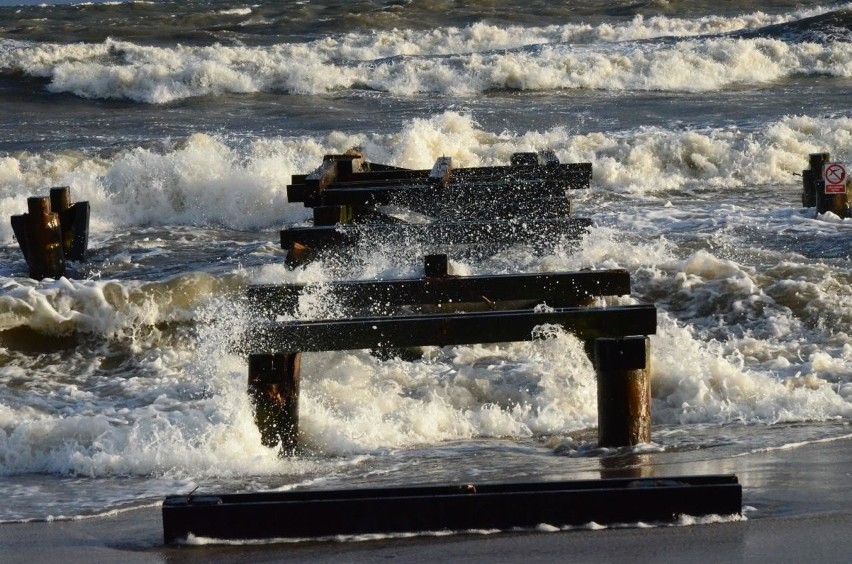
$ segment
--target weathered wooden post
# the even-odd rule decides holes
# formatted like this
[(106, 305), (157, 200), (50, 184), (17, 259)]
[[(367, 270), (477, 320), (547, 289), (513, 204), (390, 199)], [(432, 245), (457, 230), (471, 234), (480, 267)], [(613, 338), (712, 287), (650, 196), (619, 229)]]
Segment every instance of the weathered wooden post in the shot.
[(597, 375), (599, 438), (599, 446), (610, 447), (630, 446), (651, 441), (650, 347), (649, 340), (645, 335), (620, 338), (597, 338), (594, 343), (594, 356)]
[(261, 433), (262, 445), (269, 447), (280, 445), (280, 455), (289, 456), (294, 454), (298, 446), (299, 419), (298, 414), (300, 367), (301, 353), (257, 353), (249, 355), (248, 391), (255, 409), (255, 421)]
[(80, 261), (85, 260), (85, 255), (87, 248), (90, 210), (88, 202), (71, 203), (69, 187), (56, 187), (50, 189), (50, 198), (52, 211), (58, 214), (62, 233), (63, 251), (66, 259)]
[(28, 213), (22, 216), (16, 216), (12, 218), (13, 228), (17, 224), (16, 233), (23, 226), (24, 241), (21, 246), (28, 264), (30, 277), (34, 279), (41, 279), (47, 277), (58, 278), (64, 275), (65, 265), (62, 243), (62, 236), (58, 213), (52, 213), (49, 197), (30, 197), (27, 202), (28, 208)]
[(446, 278), (448, 275), (448, 256), (445, 254), (432, 254), (424, 256), (424, 273), (426, 278)]
[(802, 199), (803, 207), (816, 207), (817, 203), (817, 191), (816, 182), (819, 178), (822, 168), (822, 163), (830, 161), (830, 153), (813, 153), (809, 155), (809, 169), (802, 171), (803, 186)]

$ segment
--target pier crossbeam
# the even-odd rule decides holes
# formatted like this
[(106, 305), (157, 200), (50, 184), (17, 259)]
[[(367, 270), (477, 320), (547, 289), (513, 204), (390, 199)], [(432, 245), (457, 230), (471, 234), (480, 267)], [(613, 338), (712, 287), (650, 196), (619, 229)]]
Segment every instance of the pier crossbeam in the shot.
[[(536, 304), (545, 303), (553, 307), (579, 306), (598, 296), (626, 295), (630, 293), (630, 274), (624, 269), (609, 270), (458, 277), (444, 275), (414, 279), (334, 281), (323, 284), (324, 289), (348, 307), (380, 307), (384, 309), (406, 305), (430, 305), (476, 303), (488, 303), (498, 307), (501, 303), (532, 299)], [(300, 294), (311, 286), (303, 284), (269, 284), (249, 286), (246, 297), (257, 307), (267, 312), (291, 311), (297, 307)]]
[(524, 311), (427, 314), (422, 315), (286, 322), (268, 322), (257, 326), (255, 334), (257, 352), (295, 353), (302, 352), (425, 346), (437, 346), (524, 341), (535, 339), (534, 328), (547, 324), (559, 325), (585, 341), (603, 337), (617, 337), (654, 334), (656, 330), (656, 308), (650, 304), (600, 308), (557, 308), (547, 312)]

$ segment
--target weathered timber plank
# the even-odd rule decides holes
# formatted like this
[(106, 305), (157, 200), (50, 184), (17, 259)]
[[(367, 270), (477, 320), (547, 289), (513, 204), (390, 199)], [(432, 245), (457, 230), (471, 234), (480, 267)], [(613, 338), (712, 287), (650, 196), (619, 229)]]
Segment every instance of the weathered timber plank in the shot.
[(288, 228), (280, 231), (281, 248), (289, 249), (293, 243), (299, 243), (316, 251), (340, 245), (356, 243), (361, 238), (376, 240), (390, 236), (397, 240), (416, 242), (436, 242), (444, 244), (502, 244), (518, 242), (538, 244), (558, 241), (560, 236), (580, 237), (592, 226), (592, 220), (587, 218), (568, 218), (547, 220), (516, 220), (501, 222), (472, 222), (417, 224), (397, 224), (387, 225), (379, 224)]
[(392, 317), (376, 317), (330, 320), (289, 322), (270, 322), (259, 325), (254, 333), (254, 346), (257, 352), (296, 352), (398, 347), (459, 345), (533, 340), (533, 328), (545, 324), (560, 325), (581, 339), (586, 340), (602, 337), (617, 337), (654, 334), (656, 330), (656, 308), (650, 304), (601, 308), (558, 308), (545, 312), (524, 311), (432, 314)]
[(742, 513), (742, 487), (734, 475), (682, 476), (504, 484), (467, 484), (402, 488), (387, 488), (177, 496), (167, 496), (162, 506), (164, 541), (168, 544), (185, 538), (191, 533), (199, 537), (226, 539), (299, 538), (344, 535), (483, 529), (509, 530), (518, 528), (533, 529), (543, 522), (556, 526), (582, 525), (591, 522), (602, 524), (646, 522), (670, 522), (682, 515), (733, 515)]
[[(305, 202), (309, 205), (349, 205), (369, 202), (338, 202), (317, 200), (326, 189), (380, 188), (388, 190), (395, 186), (402, 190), (418, 188), (441, 187), (471, 183), (503, 183), (536, 182), (550, 184), (563, 189), (583, 189), (589, 187), (592, 173), (592, 163), (576, 163), (560, 164), (554, 155), (548, 156), (547, 152), (538, 155), (531, 153), (531, 157), (521, 159), (515, 164), (508, 166), (452, 168), (451, 158), (440, 157), (431, 170), (410, 170), (369, 163), (361, 163), (362, 171), (356, 171), (358, 160), (351, 157), (327, 158), (322, 165), (308, 175), (292, 175), (291, 184), (287, 186), (288, 202)], [(537, 164), (528, 164), (531, 158), (535, 158)], [(313, 198), (309, 203), (304, 198)]]
[[(630, 276), (625, 269), (599, 271), (557, 272), (552, 273), (433, 278), (376, 281), (370, 280), (329, 282), (323, 285), (333, 297), (352, 307), (391, 304), (401, 305), (481, 302), (485, 299), (491, 302), (526, 300), (532, 299), (553, 306), (570, 306), (579, 305), (596, 296), (626, 295), (630, 293)], [(254, 285), (247, 288), (247, 296), (252, 302), (268, 311), (292, 311), (297, 306), (299, 296), (308, 286), (301, 284), (282, 284), (278, 285)]]
[(422, 182), (405, 181), (397, 183), (374, 184), (357, 182), (349, 183), (332, 183), (324, 190), (303, 199), (308, 207), (342, 205), (386, 205), (390, 203), (412, 201), (435, 206), (450, 207), (466, 204), (488, 203), (494, 200), (511, 199), (511, 202), (532, 197), (557, 197), (566, 198), (567, 184), (546, 180), (520, 180), (513, 178), (500, 178), (490, 182), (451, 182), (441, 193), (432, 185)]

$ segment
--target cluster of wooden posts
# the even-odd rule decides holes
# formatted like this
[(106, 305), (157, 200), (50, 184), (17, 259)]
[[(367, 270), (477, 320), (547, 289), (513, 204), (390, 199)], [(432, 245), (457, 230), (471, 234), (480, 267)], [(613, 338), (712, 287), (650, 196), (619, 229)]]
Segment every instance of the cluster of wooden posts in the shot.
[[(630, 276), (624, 269), (479, 276), (451, 276), (446, 253), (431, 253), (425, 256), (423, 275), (415, 279), (334, 281), (326, 284), (321, 291), (351, 314), (344, 318), (281, 322), (280, 313), (293, 318), (302, 294), (312, 289), (298, 284), (251, 286), (247, 292), (259, 316), (252, 340), (257, 351), (249, 355), (249, 387), (263, 443), (287, 455), (298, 451), (298, 412), (301, 353), (311, 351), (369, 349), (388, 356), (416, 347), (521, 341), (536, 339), (536, 326), (558, 325), (584, 341), (596, 368), (598, 384), (599, 443), (605, 446), (627, 446), (651, 441), (649, 334), (656, 333), (656, 308), (650, 305), (598, 306), (601, 297), (630, 294)], [(164, 538), (169, 543), (193, 534), (218, 538), (253, 539), (451, 530), (532, 528), (544, 522), (555, 526), (674, 520), (680, 515), (737, 514), (742, 510), (742, 490), (735, 475), (661, 478), (633, 477), (582, 481), (454, 485), (171, 496), (162, 503)], [(421, 241), (459, 244), (542, 243), (555, 233), (577, 237), (591, 222), (571, 217), (567, 191), (587, 186), (591, 170), (588, 165), (560, 165), (548, 152), (513, 156), (511, 166), (452, 170), (448, 159), (439, 159), (432, 171), (409, 171), (376, 165), (354, 164), (361, 156), (328, 157), (314, 173), (296, 179), (290, 190), (291, 200), (298, 198), (314, 207), (314, 227), (282, 230), (281, 241), (293, 265), (386, 231)], [(380, 207), (389, 203), (415, 210), (434, 221), (413, 227), (389, 217)], [(519, 224), (535, 224), (528, 230), (511, 228)]]
[[(602, 297), (630, 295), (630, 274), (622, 269), (458, 277), (449, 272), (447, 253), (433, 250), (476, 245), (495, 246), (520, 242), (538, 245), (579, 237), (592, 222), (571, 216), (570, 190), (587, 188), (591, 174), (590, 164), (560, 165), (552, 152), (513, 154), (510, 166), (453, 170), (451, 160), (441, 157), (431, 170), (415, 171), (368, 163), (358, 154), (327, 156), (320, 167), (309, 175), (295, 177), (288, 198), (313, 208), (314, 226), (282, 230), (281, 243), (293, 267), (335, 250), (351, 256), (350, 244), (406, 240), (419, 248), (432, 247), (424, 260), (423, 275), (414, 279), (333, 281), (323, 285), (322, 293), (350, 314), (343, 318), (280, 322), (281, 313), (292, 319), (307, 285), (293, 284), (251, 286), (247, 292), (258, 318), (252, 337), (253, 351), (249, 356), (249, 389), (263, 443), (287, 455), (298, 451), (300, 366), (302, 352), (369, 349), (383, 356), (411, 353), (410, 348), (533, 340), (538, 326), (557, 325), (581, 338), (593, 360), (598, 380), (599, 443), (604, 446), (628, 446), (651, 441), (649, 334), (656, 333), (656, 308), (651, 305), (599, 306)], [(583, 481), (456, 485), (171, 496), (162, 503), (164, 539), (172, 543), (190, 534), (227, 539), (299, 538), (381, 533), (533, 527), (545, 522), (555, 526), (674, 520), (680, 515), (738, 514), (742, 506), (742, 490), (735, 475), (663, 478), (632, 477)], [(409, 223), (387, 209), (405, 210), (428, 220)]]
[(16, 238), (28, 265), (30, 277), (34, 279), (51, 278), (55, 279), (65, 275), (66, 261), (84, 261), (87, 249), (90, 210), (88, 202), (71, 203), (70, 188), (66, 187), (50, 188), (49, 197), (34, 196), (27, 199), (28, 213), (11, 216), (11, 224)]
[(831, 162), (830, 153), (814, 153), (809, 155), (809, 169), (803, 170), (802, 175), (803, 182), (802, 203), (804, 207), (815, 207), (818, 214), (831, 212), (842, 218), (852, 217), (852, 179), (850, 179), (845, 165), (838, 162)]
[[(597, 369), (599, 391), (599, 441), (603, 446), (627, 446), (650, 441), (650, 360), (648, 336), (656, 331), (656, 308), (651, 305), (590, 307), (597, 298), (630, 294), (629, 274), (623, 270), (611, 270), (461, 277), (449, 275), (447, 254), (426, 255), (421, 279), (329, 282), (326, 291), (353, 315), (342, 319), (278, 322), (269, 318), (254, 329), (255, 352), (249, 356), (249, 387), (264, 445), (280, 445), (282, 454), (295, 452), (298, 446), (298, 405), (300, 360), (302, 352), (369, 349), (388, 355), (414, 347), (521, 341), (535, 339), (535, 326), (557, 324), (584, 341)], [(588, 188), (591, 164), (560, 164), (551, 151), (513, 154), (510, 166), (453, 169), (449, 158), (440, 158), (431, 170), (414, 171), (366, 162), (360, 154), (329, 155), (313, 173), (296, 178), (287, 191), (290, 198), (314, 209), (314, 226), (282, 230), (280, 239), (291, 265), (303, 264), (321, 252), (339, 248), (382, 230), (438, 245), (544, 243), (558, 237), (578, 238), (591, 223), (588, 219), (571, 217), (570, 190)], [(292, 311), (305, 288), (303, 284), (250, 286), (248, 295), (258, 312), (269, 317)], [(382, 210), (389, 205), (429, 217), (429, 223), (405, 223)]]

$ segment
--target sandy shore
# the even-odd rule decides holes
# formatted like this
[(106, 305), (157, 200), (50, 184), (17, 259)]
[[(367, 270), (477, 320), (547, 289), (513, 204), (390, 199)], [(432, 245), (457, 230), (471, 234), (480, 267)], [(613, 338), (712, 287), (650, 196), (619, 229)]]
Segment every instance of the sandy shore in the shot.
[(673, 475), (736, 473), (742, 484), (746, 519), (738, 522), (647, 528), (613, 528), (609, 529), (421, 537), (350, 542), (310, 542), (232, 546), (163, 546), (160, 508), (134, 510), (107, 517), (61, 522), (0, 525), (0, 560), (5, 563), (60, 562), (182, 562), (186, 561), (253, 562), (309, 561), (314, 562), (362, 562), (393, 559), (408, 562), (467, 561), (510, 562), (550, 562), (560, 560), (579, 562), (710, 562), (849, 562), (852, 548), (852, 438), (728, 458), (655, 461), (653, 468), (634, 467), (634, 472)]

